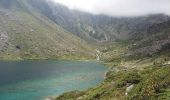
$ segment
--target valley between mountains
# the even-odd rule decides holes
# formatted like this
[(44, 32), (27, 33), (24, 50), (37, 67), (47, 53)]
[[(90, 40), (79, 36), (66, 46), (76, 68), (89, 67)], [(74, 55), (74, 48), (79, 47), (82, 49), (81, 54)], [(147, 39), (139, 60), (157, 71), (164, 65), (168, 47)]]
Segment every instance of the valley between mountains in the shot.
[(51, 1), (41, 0), (0, 0), (0, 60), (47, 60), (51, 59), (58, 60), (99, 60), (109, 68), (109, 72), (106, 74), (105, 79), (102, 83), (95, 87), (84, 91), (75, 91), (69, 92), (57, 97), (51, 98), (57, 100), (170, 100), (170, 16), (163, 14), (153, 14), (144, 16), (132, 17), (116, 17), (104, 15), (96, 15), (75, 10), (71, 10), (64, 6)]

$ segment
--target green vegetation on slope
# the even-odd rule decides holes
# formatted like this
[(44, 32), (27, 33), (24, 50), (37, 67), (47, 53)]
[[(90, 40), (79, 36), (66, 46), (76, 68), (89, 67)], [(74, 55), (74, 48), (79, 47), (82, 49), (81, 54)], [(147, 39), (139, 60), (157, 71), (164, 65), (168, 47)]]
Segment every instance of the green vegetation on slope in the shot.
[(11, 0), (7, 1), (1, 1), (4, 2), (9, 2), (9, 8), (6, 8), (1, 5), (0, 6), (0, 34), (2, 38), (0, 38), (1, 43), (0, 44), (0, 59), (12, 60), (23, 59), (58, 59), (62, 57), (63, 59), (63, 55), (67, 55), (67, 57), (71, 58), (75, 58), (77, 59), (82, 57), (83, 59), (88, 58), (93, 58), (93, 51), (92, 53), (93, 48), (88, 44), (84, 41), (65, 30), (49, 19), (45, 16), (40, 13), (27, 3), (27, 0), (20, 1), (16, 1)]
[[(107, 46), (100, 49), (101, 53), (103, 59), (102, 59), (106, 65), (107, 66), (109, 66), (110, 70), (106, 75), (105, 81), (101, 83), (101, 84), (94, 88), (89, 89), (85, 91), (75, 91), (66, 93), (56, 98), (56, 100), (169, 100), (170, 98), (170, 91), (169, 93), (170, 85), (170, 66), (169, 45), (160, 45), (162, 49), (155, 51), (157, 52), (152, 53), (152, 57), (144, 54), (137, 54), (127, 55), (127, 53), (131, 50), (142, 48), (142, 46), (138, 46), (139, 44), (135, 42), (131, 41), (127, 41), (125, 42), (120, 42), (111, 44), (111, 46)], [(164, 38), (160, 38), (156, 41), (160, 41)], [(138, 48), (134, 48), (135, 45)], [(151, 51), (145, 51), (146, 53)], [(167, 34), (162, 34), (162, 36)]]
[[(127, 99), (134, 100), (163, 100), (161, 99), (169, 100), (170, 92), (170, 56), (169, 52), (170, 46), (170, 35), (169, 37), (170, 27), (169, 16), (163, 15), (153, 15), (134, 18), (117, 18), (100, 15), (97, 16), (86, 13), (70, 10), (63, 6), (51, 3), (44, 0), (0, 0), (0, 59), (10, 60), (31, 59), (95, 59), (96, 47), (100, 52), (100, 59), (112, 70), (106, 74), (106, 79), (98, 87), (90, 89), (86, 91), (75, 91), (63, 94), (56, 99), (61, 100), (111, 100), (109, 99), (123, 100)], [(87, 43), (92, 43), (92, 46)], [(117, 42), (110, 43), (114, 41)], [(127, 41), (120, 41), (125, 40)]]
[[(167, 66), (156, 67), (158, 66), (150, 66), (149, 68), (142, 70), (121, 71), (117, 72), (113, 71), (111, 71), (107, 73), (105, 81), (97, 87), (95, 88), (90, 89), (86, 91), (75, 91), (63, 94), (64, 95), (59, 96), (56, 100), (126, 100), (124, 99), (133, 100), (169, 100), (170, 98), (170, 91), (169, 93), (170, 85), (170, 65), (165, 65)], [(126, 90), (128, 86), (131, 86), (129, 85), (134, 85), (134, 86), (130, 92), (129, 91), (127, 97), (126, 94)]]

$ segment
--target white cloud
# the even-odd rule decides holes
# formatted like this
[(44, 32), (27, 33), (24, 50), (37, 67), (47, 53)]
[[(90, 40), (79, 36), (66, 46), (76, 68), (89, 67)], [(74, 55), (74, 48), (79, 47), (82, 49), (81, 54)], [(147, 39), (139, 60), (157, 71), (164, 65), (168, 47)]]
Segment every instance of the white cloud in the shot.
[(54, 1), (62, 4), (70, 8), (71, 9), (75, 9), (92, 13), (97, 14), (105, 14), (115, 16), (135, 16), (149, 14), (163, 13), (168, 14), (170, 15), (170, 0), (52, 0)]

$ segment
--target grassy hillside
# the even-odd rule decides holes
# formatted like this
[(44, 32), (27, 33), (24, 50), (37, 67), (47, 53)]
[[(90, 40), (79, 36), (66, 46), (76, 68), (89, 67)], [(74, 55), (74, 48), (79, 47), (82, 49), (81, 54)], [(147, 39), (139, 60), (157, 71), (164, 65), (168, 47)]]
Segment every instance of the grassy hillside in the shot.
[(111, 69), (106, 75), (104, 82), (97, 86), (86, 91), (75, 91), (63, 94), (55, 99), (60, 100), (127, 100), (125, 99), (134, 100), (163, 100), (161, 99), (170, 100), (170, 55), (169, 51), (170, 47), (170, 17), (162, 14), (145, 16), (129, 18), (125, 17), (119, 18), (102, 15), (94, 15), (82, 12), (70, 10), (63, 6), (50, 2), (46, 2), (46, 0), (0, 0), (0, 60), (5, 60), (39, 59), (95, 59), (96, 48), (100, 51), (99, 55), (103, 63)]
[[(141, 52), (141, 51), (145, 52), (145, 49), (149, 49), (147, 47), (139, 50), (137, 46), (141, 46), (153, 38), (155, 38), (157, 35), (159, 39), (159, 34), (153, 34), (154, 31), (149, 29), (152, 29), (153, 25), (159, 24), (165, 22), (170, 19), (169, 16), (163, 15), (154, 15), (138, 17), (128, 18), (118, 18), (101, 15), (94, 15), (87, 13), (71, 10), (61, 5), (52, 2), (48, 2), (45, 0), (36, 1), (38, 0), (21, 0), (23, 1), (15, 0), (0, 0), (0, 31), (1, 35), (0, 54), (1, 59), (12, 59), (17, 57), (17, 59), (31, 58), (32, 59), (41, 58), (45, 59), (50, 58), (68, 58), (68, 56), (73, 57), (73, 55), (77, 59), (87, 55), (91, 58), (94, 58), (96, 45), (104, 44), (104, 42), (109, 43), (115, 41), (119, 42), (120, 41), (125, 40), (129, 42), (134, 43), (134, 45), (130, 45), (131, 50), (125, 55), (134, 55)], [(106, 57), (108, 55), (110, 58), (110, 55), (118, 57), (114, 52), (107, 53), (103, 59), (110, 59)], [(125, 49), (124, 47), (119, 49), (121, 51)], [(91, 43), (94, 46), (90, 46)], [(98, 45), (97, 48), (101, 48)], [(148, 31), (153, 31), (151, 32), (148, 33)]]
[(90, 53), (92, 49), (86, 42), (75, 36), (71, 34), (46, 17), (42, 15), (37, 11), (28, 3), (27, 4), (27, 0), (19, 1), (15, 0), (3, 1), (3, 0), (0, 2), (8, 2), (8, 8), (4, 7), (5, 6), (0, 5), (0, 37), (1, 35), (0, 42), (1, 40), (0, 47), (0, 59), (40, 59), (38, 58), (45, 59), (49, 59), (47, 58), (55, 59), (60, 57), (60, 56), (64, 57), (64, 55), (67, 56), (77, 56), (79, 59), (82, 55), (82, 57), (86, 55), (90, 57), (94, 53), (90, 54)]
[(106, 75), (105, 80), (100, 84), (97, 87), (89, 89), (85, 91), (74, 91), (66, 93), (56, 98), (56, 100), (170, 100), (170, 91), (169, 93), (170, 86), (170, 66), (169, 37), (169, 31), (170, 33), (169, 26), (170, 26), (169, 21), (161, 23), (151, 26), (147, 32), (143, 33), (148, 35), (148, 36), (137, 41), (130, 41), (132, 40), (121, 42), (116, 42), (108, 46), (106, 45), (100, 48), (102, 61), (111, 69)]
[[(68, 93), (66, 93), (56, 99), (57, 100), (168, 100), (170, 99), (169, 94), (170, 96), (169, 88), (170, 90), (169, 83), (170, 85), (170, 80), (169, 75), (170, 77), (170, 72), (169, 65), (165, 65), (167, 66), (159, 66), (161, 67), (153, 66), (149, 68), (151, 69), (145, 69), (140, 71), (138, 70), (125, 71), (115, 72), (108, 72), (106, 76), (107, 77), (104, 82), (99, 85), (98, 87), (90, 89), (86, 91), (75, 91)], [(127, 87), (132, 86), (133, 84), (133, 88), (127, 93), (129, 95), (126, 95), (127, 89)]]
[(166, 50), (160, 53), (156, 53), (152, 56), (144, 56), (137, 59), (131, 59), (131, 57), (126, 58), (124, 56), (128, 50), (127, 47), (131, 44), (129, 43), (116, 43), (115, 46), (110, 46), (110, 48), (106, 50), (104, 50), (102, 55), (104, 63), (110, 68), (110, 70), (106, 75), (105, 80), (100, 84), (97, 87), (89, 89), (85, 91), (74, 91), (66, 93), (56, 98), (56, 100), (169, 100), (170, 98), (170, 91), (169, 93), (170, 85), (170, 58), (168, 50), (167, 52)]

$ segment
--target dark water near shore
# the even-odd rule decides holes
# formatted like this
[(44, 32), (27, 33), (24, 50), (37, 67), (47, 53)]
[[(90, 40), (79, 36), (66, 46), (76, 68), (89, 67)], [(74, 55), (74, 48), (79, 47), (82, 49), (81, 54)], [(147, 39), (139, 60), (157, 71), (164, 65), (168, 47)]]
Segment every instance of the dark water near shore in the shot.
[(8, 62), (0, 61), (0, 100), (43, 100), (48, 96), (56, 96), (65, 92), (73, 90), (82, 90), (95, 86), (100, 83), (103, 79), (104, 78), (104, 74), (107, 70), (107, 68), (103, 66), (103, 65), (96, 62), (71, 61), (14, 61)]

